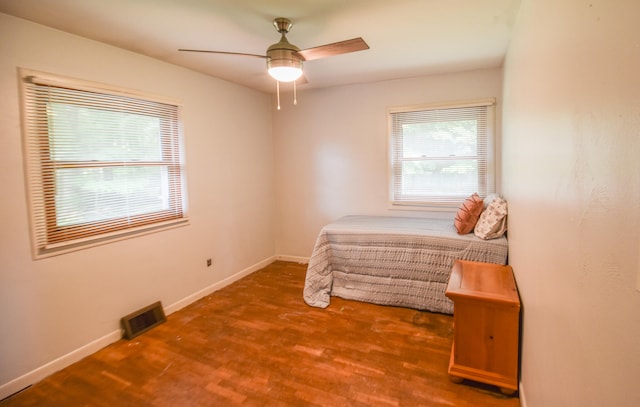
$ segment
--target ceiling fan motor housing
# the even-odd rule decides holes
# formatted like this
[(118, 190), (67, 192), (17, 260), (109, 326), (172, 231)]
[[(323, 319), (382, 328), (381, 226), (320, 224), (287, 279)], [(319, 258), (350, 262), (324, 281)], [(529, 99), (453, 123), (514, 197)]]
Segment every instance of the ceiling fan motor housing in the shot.
[(278, 43), (272, 45), (268, 48), (266, 53), (267, 59), (267, 67), (270, 72), (272, 69), (295, 70), (300, 73), (294, 78), (290, 80), (292, 81), (298, 78), (302, 71), (302, 64), (303, 60), (301, 56), (296, 53), (301, 49), (288, 42), (283, 31), (281, 39)]

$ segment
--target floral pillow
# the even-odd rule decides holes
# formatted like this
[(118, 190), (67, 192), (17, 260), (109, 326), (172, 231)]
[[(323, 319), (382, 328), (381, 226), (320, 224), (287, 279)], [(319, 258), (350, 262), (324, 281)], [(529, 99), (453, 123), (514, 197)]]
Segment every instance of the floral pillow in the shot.
[(507, 229), (507, 204), (505, 200), (498, 196), (492, 201), (482, 213), (475, 227), (474, 233), (478, 237), (486, 240), (498, 238), (504, 235)]
[(464, 201), (457, 212), (454, 222), (458, 234), (469, 234), (474, 228), (484, 207), (483, 199), (476, 192)]

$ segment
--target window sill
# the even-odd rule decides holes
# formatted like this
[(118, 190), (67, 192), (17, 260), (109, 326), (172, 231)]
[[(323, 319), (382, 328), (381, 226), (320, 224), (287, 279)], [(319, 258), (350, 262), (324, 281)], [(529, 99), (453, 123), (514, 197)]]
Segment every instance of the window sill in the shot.
[(395, 203), (391, 202), (388, 206), (388, 210), (409, 211), (415, 211), (438, 212), (455, 212), (459, 209), (459, 205), (449, 204), (439, 204), (417, 203), (413, 204), (405, 203)]
[(181, 218), (183, 219), (174, 220), (152, 225), (149, 225), (135, 229), (130, 229), (123, 231), (115, 232), (94, 237), (61, 243), (40, 248), (34, 248), (33, 258), (36, 260), (47, 258), (93, 247), (129, 239), (136, 237), (159, 232), (190, 225), (189, 218)]

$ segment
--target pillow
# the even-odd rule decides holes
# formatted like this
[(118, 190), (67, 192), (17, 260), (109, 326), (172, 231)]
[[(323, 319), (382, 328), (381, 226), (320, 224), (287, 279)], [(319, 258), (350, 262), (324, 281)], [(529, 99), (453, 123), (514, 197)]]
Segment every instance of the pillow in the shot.
[(484, 199), (484, 209), (486, 209), (489, 205), (495, 198), (500, 197), (500, 195), (496, 193), (489, 193), (491, 194), (487, 194)]
[(501, 237), (507, 231), (507, 204), (505, 200), (498, 196), (492, 201), (482, 213), (476, 225), (474, 232), (477, 237), (487, 240)]
[(484, 207), (483, 200), (476, 192), (464, 201), (457, 212), (454, 222), (458, 234), (469, 234), (474, 228)]

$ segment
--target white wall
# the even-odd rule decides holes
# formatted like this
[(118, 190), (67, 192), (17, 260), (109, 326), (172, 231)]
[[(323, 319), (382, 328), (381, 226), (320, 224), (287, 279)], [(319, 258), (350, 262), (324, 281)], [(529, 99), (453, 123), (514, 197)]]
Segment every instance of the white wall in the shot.
[[(0, 400), (24, 382), (16, 379), (97, 340), (116, 338), (120, 317), (158, 299), (166, 306), (181, 304), (181, 300), (275, 256), (275, 209), (273, 147), (271, 131), (271, 97), (267, 95), (125, 51), (0, 14), (0, 184), (3, 188), (0, 203), (0, 376)], [(190, 225), (184, 227), (36, 261), (31, 259), (20, 133), (17, 67), (23, 67), (145, 91), (181, 100), (184, 106), (184, 128), (186, 148)], [(205, 260), (214, 257), (214, 266), (207, 269)]]
[[(5, 384), (114, 331), (122, 315), (158, 299), (168, 306), (277, 254), (308, 257), (319, 229), (327, 222), (350, 213), (387, 214), (387, 156), (386, 107), (391, 106), (497, 96), (500, 104), (502, 72), (495, 69), (300, 92), (298, 106), (290, 106), (289, 94), (282, 94), (282, 111), (272, 111), (269, 96), (150, 59), (0, 14), (0, 184), (3, 188), (0, 215), (0, 390)], [(636, 24), (640, 4), (635, 0), (524, 0), (505, 67), (502, 189), (510, 204), (510, 261), (514, 268), (524, 305), (522, 383), (527, 406), (628, 406), (640, 404), (640, 390), (634, 381), (640, 376), (640, 292), (634, 289), (640, 266), (640, 140), (640, 25)], [(170, 96), (184, 101), (191, 225), (39, 261), (31, 260), (22, 158), (16, 67), (21, 66)], [(205, 268), (204, 259), (214, 257), (214, 268)], [(431, 214), (393, 211), (406, 216)]]
[(505, 65), (503, 125), (503, 190), (510, 205), (509, 226), (510, 249), (509, 260), (514, 269), (524, 305), (524, 330), (522, 356), (522, 385), (527, 407), (577, 406), (640, 406), (640, 293), (635, 288), (639, 265), (640, 229), (640, 25), (640, 3), (636, 0), (523, 0)]
[(310, 256), (318, 233), (323, 225), (342, 216), (352, 214), (390, 214), (402, 216), (446, 216), (453, 219), (454, 213), (431, 213), (408, 211), (388, 210), (387, 107), (428, 103), (467, 100), (478, 98), (497, 97), (498, 124), (500, 122), (502, 70), (489, 69), (367, 84), (329, 88), (298, 93), (298, 106), (293, 106), (291, 93), (281, 95), (282, 110), (273, 112), (273, 129), (275, 149), (278, 221), (278, 253), (306, 258)]

